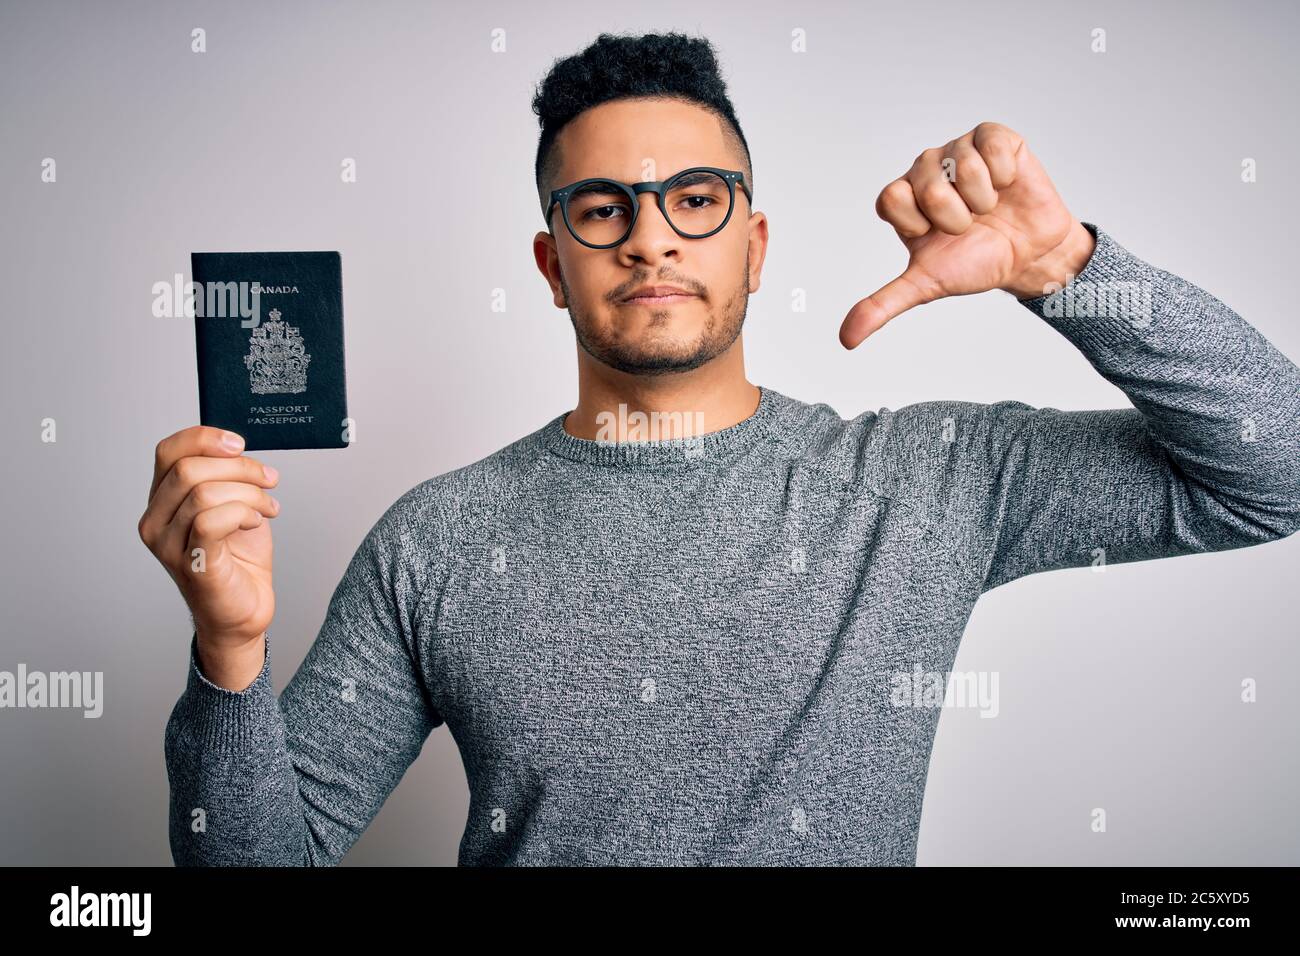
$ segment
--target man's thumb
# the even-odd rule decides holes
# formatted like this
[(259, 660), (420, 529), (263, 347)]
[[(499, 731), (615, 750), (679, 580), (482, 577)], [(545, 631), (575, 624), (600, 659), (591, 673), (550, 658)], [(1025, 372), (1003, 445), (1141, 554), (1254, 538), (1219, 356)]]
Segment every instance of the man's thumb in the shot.
[(873, 294), (855, 304), (844, 319), (840, 332), (840, 341), (848, 349), (854, 348), (889, 321), (906, 311), (931, 300), (929, 296), (924, 294), (915, 274), (909, 269)]

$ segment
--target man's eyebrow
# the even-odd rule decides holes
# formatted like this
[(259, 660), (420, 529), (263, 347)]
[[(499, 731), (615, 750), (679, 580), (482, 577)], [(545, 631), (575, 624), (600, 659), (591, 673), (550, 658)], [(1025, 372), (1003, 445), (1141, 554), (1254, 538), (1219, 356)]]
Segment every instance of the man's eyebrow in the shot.
[(717, 175), (713, 173), (703, 171), (699, 171), (679, 178), (674, 185), (678, 185), (689, 186), (708, 181), (714, 181), (718, 179)]
[[(698, 171), (681, 177), (674, 185), (689, 186), (714, 180), (718, 177), (714, 174), (704, 171)], [(589, 183), (580, 188), (580, 192), (596, 192), (604, 182), (624, 183), (624, 181), (614, 177), (607, 176), (603, 177), (592, 176), (581, 179), (600, 179), (600, 183), (595, 182)], [(643, 179), (627, 182), (626, 185), (634, 186), (638, 183), (652, 181)], [(669, 174), (663, 181), (671, 179), (673, 174)]]
[(622, 191), (608, 184), (617, 181), (603, 177), (600, 181), (587, 183), (576, 190), (575, 193), (622, 194)]

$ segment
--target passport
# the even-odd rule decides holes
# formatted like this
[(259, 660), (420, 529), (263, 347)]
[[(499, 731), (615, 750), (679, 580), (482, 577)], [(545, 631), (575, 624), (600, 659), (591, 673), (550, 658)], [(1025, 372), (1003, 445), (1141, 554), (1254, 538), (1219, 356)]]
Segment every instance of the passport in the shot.
[(340, 254), (336, 251), (293, 251), (289, 252), (192, 252), (200, 423), (236, 432), (245, 437), (245, 450), (348, 447), (353, 428), (347, 414)]

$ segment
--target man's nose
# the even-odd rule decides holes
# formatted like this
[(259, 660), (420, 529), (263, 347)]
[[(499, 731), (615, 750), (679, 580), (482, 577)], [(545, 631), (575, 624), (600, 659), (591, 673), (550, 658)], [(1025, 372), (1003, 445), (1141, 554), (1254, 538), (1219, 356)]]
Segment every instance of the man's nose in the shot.
[(662, 255), (666, 248), (674, 247), (682, 240), (659, 208), (656, 193), (646, 191), (637, 196), (639, 206), (636, 220), (630, 234), (622, 245), (629, 253), (641, 255), (654, 251)]

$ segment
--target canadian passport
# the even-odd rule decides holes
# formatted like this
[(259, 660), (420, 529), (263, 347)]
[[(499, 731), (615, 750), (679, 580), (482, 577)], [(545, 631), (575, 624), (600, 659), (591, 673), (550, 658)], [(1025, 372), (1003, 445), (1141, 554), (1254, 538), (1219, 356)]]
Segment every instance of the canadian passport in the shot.
[(200, 423), (237, 432), (245, 438), (245, 450), (348, 447), (353, 429), (347, 415), (340, 254), (336, 251), (296, 251), (288, 252), (192, 252)]

